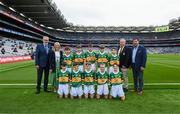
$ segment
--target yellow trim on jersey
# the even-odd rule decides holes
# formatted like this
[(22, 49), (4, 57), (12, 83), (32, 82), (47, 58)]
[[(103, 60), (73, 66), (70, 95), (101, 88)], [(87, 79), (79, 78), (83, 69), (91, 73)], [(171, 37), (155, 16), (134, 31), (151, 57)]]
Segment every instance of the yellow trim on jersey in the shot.
[(72, 80), (72, 82), (81, 82), (81, 78), (79, 77), (73, 77)]
[(93, 82), (93, 77), (85, 77), (85, 80), (83, 81), (88, 82)]
[(68, 82), (69, 78), (67, 77), (59, 77), (59, 82)]

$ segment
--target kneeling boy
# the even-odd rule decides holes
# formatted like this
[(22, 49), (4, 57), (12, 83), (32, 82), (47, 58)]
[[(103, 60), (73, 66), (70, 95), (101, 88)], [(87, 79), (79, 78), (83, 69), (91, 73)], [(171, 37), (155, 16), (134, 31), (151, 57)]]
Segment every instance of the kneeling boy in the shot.
[(100, 69), (97, 73), (96, 75), (97, 81), (97, 97), (96, 95), (97, 99), (99, 99), (101, 95), (104, 95), (105, 99), (109, 98), (108, 97), (109, 90), (108, 89), (108, 83), (107, 85), (109, 75), (108, 74), (105, 70), (105, 64), (101, 63), (100, 65)]
[(123, 102), (125, 99), (125, 95), (123, 90), (122, 83), (123, 82), (122, 79), (122, 72), (119, 71), (119, 68), (117, 64), (114, 64), (113, 68), (115, 69), (113, 71), (110, 75), (110, 80), (112, 87), (111, 88), (110, 95), (110, 99), (113, 97), (114, 98), (118, 97), (116, 96), (120, 97), (120, 98)]
[(91, 67), (91, 63), (89, 62), (87, 63), (86, 64), (86, 68), (84, 72), (84, 90), (85, 98), (88, 98), (88, 94), (90, 94), (90, 98), (93, 98), (94, 96), (95, 91), (94, 86), (94, 82), (95, 76), (94, 72)]
[(81, 98), (83, 94), (82, 85), (82, 78), (83, 80), (82, 72), (80, 71), (78, 63), (74, 63), (73, 66), (73, 70), (71, 76), (71, 85), (72, 83), (70, 92), (71, 96), (71, 100), (72, 99), (77, 96), (80, 98)]
[(59, 83), (58, 92), (60, 98), (62, 98), (64, 94), (65, 98), (69, 97), (68, 96), (69, 92), (69, 83), (68, 85), (69, 81), (70, 74), (69, 71), (67, 69), (67, 64), (64, 62), (62, 62), (61, 67), (61, 69), (58, 74), (58, 79)]

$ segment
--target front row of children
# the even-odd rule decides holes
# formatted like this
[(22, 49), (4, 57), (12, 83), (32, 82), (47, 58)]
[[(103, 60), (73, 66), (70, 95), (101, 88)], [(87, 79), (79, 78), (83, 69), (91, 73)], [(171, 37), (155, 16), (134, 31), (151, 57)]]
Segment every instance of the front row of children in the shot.
[[(109, 99), (118, 97), (119, 98), (123, 101), (125, 100), (125, 95), (123, 91), (122, 84), (123, 80), (122, 79), (122, 74), (119, 70), (118, 64), (117, 66), (116, 63), (113, 67), (114, 69), (112, 73), (108, 74), (105, 69), (105, 64), (100, 64), (100, 69), (96, 74), (91, 68), (91, 63), (86, 63), (86, 67), (84, 73), (82, 73), (79, 69), (79, 65), (78, 63), (74, 63), (73, 66), (73, 70), (70, 75), (67, 69), (67, 66), (65, 62), (64, 61), (61, 65), (61, 69), (58, 74), (57, 80), (58, 84), (58, 90), (57, 92), (60, 98), (64, 98), (63, 97), (67, 98), (70, 93), (71, 100), (72, 99), (75, 97), (82, 98), (83, 93), (84, 95), (84, 97), (87, 98), (94, 98), (96, 92), (96, 98), (99, 99), (103, 95), (105, 99), (107, 99), (109, 95)], [(110, 90), (110, 94), (109, 91), (108, 83), (110, 83), (111, 87)], [(95, 91), (95, 84), (97, 84), (97, 88), (95, 93)]]

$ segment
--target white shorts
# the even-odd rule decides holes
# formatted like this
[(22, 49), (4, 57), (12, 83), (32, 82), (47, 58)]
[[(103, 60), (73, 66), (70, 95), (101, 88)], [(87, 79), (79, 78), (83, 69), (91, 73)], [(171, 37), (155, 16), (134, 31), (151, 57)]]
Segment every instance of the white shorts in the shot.
[(80, 87), (71, 87), (71, 88), (70, 92), (71, 96), (82, 96), (83, 94), (82, 86), (78, 86)]
[(105, 95), (108, 95), (109, 92), (108, 85), (107, 83), (102, 85), (97, 85), (97, 94), (99, 95), (103, 95), (101, 94)]
[(62, 94), (67, 95), (69, 94), (69, 84), (59, 84), (58, 91), (57, 91), (59, 95), (64, 95)]
[(84, 72), (84, 68), (83, 65), (79, 65), (79, 70), (82, 72)]
[(115, 97), (119, 96), (117, 97), (123, 97), (124, 95), (124, 93), (122, 85), (112, 85), (110, 93), (111, 96), (115, 98)]
[(68, 72), (72, 73), (70, 72), (72, 72), (72, 68), (69, 67), (67, 68)]
[(109, 70), (109, 74), (111, 74), (114, 70), (113, 66), (110, 66)]
[(96, 67), (95, 63), (92, 63), (91, 65), (91, 69), (94, 71), (96, 71)]
[(95, 92), (94, 85), (84, 85), (84, 94), (86, 94), (86, 95), (90, 93), (90, 94), (94, 94)]

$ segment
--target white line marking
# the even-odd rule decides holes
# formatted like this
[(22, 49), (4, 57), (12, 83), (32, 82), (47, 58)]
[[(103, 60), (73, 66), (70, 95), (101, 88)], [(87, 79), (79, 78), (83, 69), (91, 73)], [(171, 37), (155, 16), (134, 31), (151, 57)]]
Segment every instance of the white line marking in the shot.
[[(0, 86), (17, 86), (15, 85), (20, 86), (24, 86), (22, 85), (27, 86), (33, 86), (37, 84), (34, 83), (14, 83), (10, 84), (0, 84)], [(180, 85), (180, 83), (144, 83), (144, 85)], [(129, 85), (133, 85), (133, 83), (129, 83)], [(47, 85), (52, 85), (50, 84), (49, 84)]]
[(162, 66), (172, 68), (179, 69), (179, 67), (174, 66), (170, 65), (166, 65), (161, 63), (156, 63), (152, 62), (151, 64), (159, 65)]

